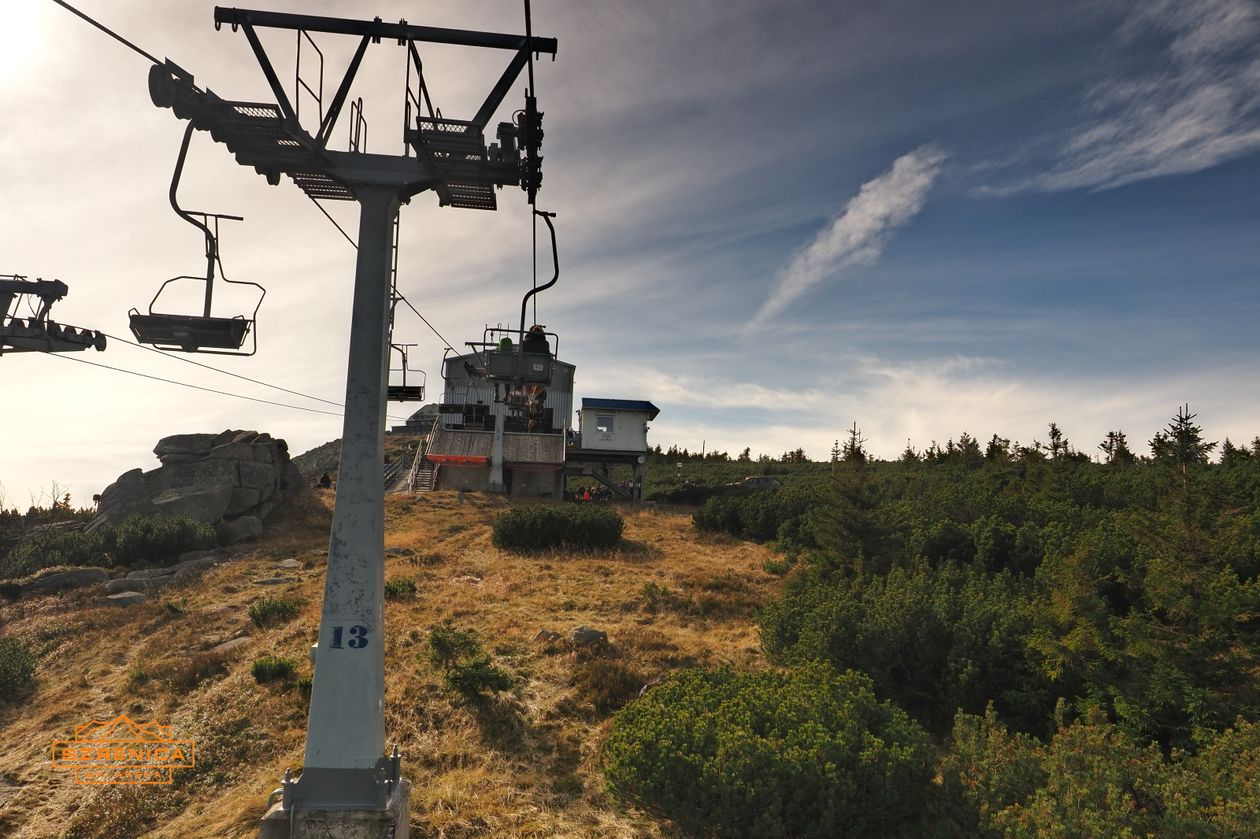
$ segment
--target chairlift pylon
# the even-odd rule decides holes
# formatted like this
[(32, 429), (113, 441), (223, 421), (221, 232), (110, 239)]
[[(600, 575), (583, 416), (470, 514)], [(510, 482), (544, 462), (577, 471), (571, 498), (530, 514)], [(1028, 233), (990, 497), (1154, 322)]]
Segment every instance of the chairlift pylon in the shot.
[[(134, 308), (129, 313), (131, 330), (138, 341), (165, 350), (230, 355), (253, 355), (257, 348), (255, 325), (256, 316), (266, 292), (264, 287), (256, 282), (231, 280), (224, 274), (218, 247), (218, 225), (220, 220), (242, 221), (240, 216), (183, 210), (178, 203), (177, 192), (194, 127), (191, 121), (185, 132), (176, 164), (169, 192), (170, 203), (177, 215), (203, 232), (205, 237), (206, 273), (202, 277), (183, 275), (166, 280), (159, 288), (149, 305), (147, 315)], [(253, 286), (261, 292), (252, 314), (226, 317), (212, 315), (212, 298), (217, 266), (219, 278), (228, 284)], [(185, 280), (205, 282), (203, 314), (191, 315), (155, 311), (154, 306), (169, 284)], [(242, 350), (246, 337), (253, 335), (252, 347), (247, 351)]]

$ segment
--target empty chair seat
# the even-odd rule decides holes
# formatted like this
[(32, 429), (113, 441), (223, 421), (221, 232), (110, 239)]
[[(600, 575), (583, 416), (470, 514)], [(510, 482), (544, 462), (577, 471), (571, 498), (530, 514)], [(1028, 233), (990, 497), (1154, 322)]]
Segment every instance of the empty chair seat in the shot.
[(388, 401), (423, 401), (425, 397), (425, 390), (423, 385), (391, 385), (387, 385), (387, 397)]
[(130, 314), (130, 327), (139, 342), (153, 345), (162, 348), (196, 351), (202, 348), (229, 350), (240, 350), (254, 322), (241, 316), (228, 318), (161, 314), (141, 314), (134, 310)]

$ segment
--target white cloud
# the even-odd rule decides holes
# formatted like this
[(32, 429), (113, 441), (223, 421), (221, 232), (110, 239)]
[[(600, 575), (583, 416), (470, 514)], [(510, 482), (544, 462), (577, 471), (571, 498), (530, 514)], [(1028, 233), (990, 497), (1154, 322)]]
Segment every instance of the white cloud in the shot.
[(808, 291), (847, 268), (856, 265), (868, 265), (878, 260), (893, 230), (907, 222), (919, 212), (946, 156), (942, 151), (932, 146), (923, 146), (897, 159), (888, 171), (863, 184), (859, 192), (812, 242), (794, 255), (786, 267), (777, 275), (767, 300), (750, 325), (755, 327), (776, 316)]
[(1260, 8), (1249, 0), (1198, 0), (1192, 3), (1162, 0), (1136, 6), (1118, 32), (1121, 41), (1131, 42), (1150, 37), (1165, 39), (1157, 67), (1135, 74), (1112, 76), (1091, 87), (1084, 98), (1081, 118), (1060, 138), (1057, 156), (1047, 171), (1022, 182), (990, 191), (1004, 194), (1030, 188), (1053, 191), (1083, 188), (1108, 189), (1151, 178), (1199, 171), (1260, 148)]

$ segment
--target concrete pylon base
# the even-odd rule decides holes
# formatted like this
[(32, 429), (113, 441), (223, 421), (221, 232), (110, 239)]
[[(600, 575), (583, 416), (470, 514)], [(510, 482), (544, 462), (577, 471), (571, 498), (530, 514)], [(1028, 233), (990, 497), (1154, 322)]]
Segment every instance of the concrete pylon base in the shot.
[(299, 808), (293, 814), (283, 809), (283, 801), (275, 801), (261, 820), (259, 839), (409, 839), (410, 791), (411, 785), (408, 780), (401, 779), (385, 810), (336, 810)]

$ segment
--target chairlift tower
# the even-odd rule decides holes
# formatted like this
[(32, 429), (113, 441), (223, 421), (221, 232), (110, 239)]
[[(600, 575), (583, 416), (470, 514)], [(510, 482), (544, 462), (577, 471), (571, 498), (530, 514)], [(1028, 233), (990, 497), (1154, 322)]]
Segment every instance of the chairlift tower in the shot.
[[(521, 185), (532, 203), (540, 179), (541, 116), (530, 88), (518, 122), (498, 123), (495, 143), (485, 143), (487, 125), (522, 71), (536, 54), (556, 54), (556, 39), (533, 37), (526, 2), (526, 35), (499, 34), (389, 23), (215, 7), (214, 25), (243, 31), (275, 97), (275, 103), (228, 101), (195, 86), (191, 74), (169, 61), (151, 68), (149, 83), (152, 100), (226, 145), (242, 165), (251, 166), (274, 185), (286, 174), (312, 199), (358, 201), (360, 213), (341, 457), (330, 541), (303, 770), (272, 796), (260, 835), (267, 837), (407, 837), (409, 783), (401, 779), (398, 751), (386, 757), (384, 733), (383, 510), (383, 448), (388, 370), (392, 228), (400, 205), (424, 190), (436, 191), (442, 206), (496, 210), (495, 187)], [(368, 46), (391, 40), (408, 52), (403, 155), (372, 154), (364, 149), (361, 99), (352, 103), (351, 150), (330, 150), (328, 142)], [(312, 45), (311, 32), (357, 36), (360, 43), (326, 110), (322, 98), (322, 55), (318, 95), (299, 72), (294, 83), (319, 103), (319, 126), (313, 135), (301, 127), (298, 90), (291, 101), (256, 32), (263, 28), (290, 30)], [(502, 50), (511, 55), (508, 66), (471, 120), (446, 119), (431, 106), (418, 45), (430, 43)]]

